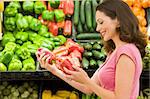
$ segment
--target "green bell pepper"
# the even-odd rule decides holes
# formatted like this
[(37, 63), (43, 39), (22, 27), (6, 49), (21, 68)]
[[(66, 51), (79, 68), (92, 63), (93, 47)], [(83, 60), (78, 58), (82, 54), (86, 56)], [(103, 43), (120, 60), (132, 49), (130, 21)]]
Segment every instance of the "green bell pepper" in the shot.
[(7, 67), (2, 63), (0, 63), (0, 72), (2, 72), (7, 71)]
[(35, 19), (37, 18), (33, 18), (30, 24), (30, 28), (35, 31), (39, 31), (39, 30), (42, 25), (40, 21), (41, 20)]
[(24, 17), (27, 21), (30, 26), (31, 21), (32, 23), (33, 16), (27, 15), (29, 16), (24, 16)]
[(22, 46), (22, 47), (26, 47), (26, 49), (28, 45), (32, 44), (32, 42), (30, 41), (26, 41), (28, 42), (24, 42)]
[(55, 12), (46, 10), (42, 12), (42, 18), (45, 20), (54, 21), (54, 13)]
[(24, 65), (23, 66), (23, 67), (21, 71), (29, 71), (27, 70), (35, 71), (36, 70), (36, 66), (33, 64), (28, 63)]
[(35, 55), (36, 52), (39, 47), (37, 47), (39, 46), (35, 44), (31, 44), (27, 46), (27, 47), (29, 51), (32, 55)]
[(27, 12), (33, 12), (34, 6), (34, 2), (32, 1), (24, 1), (23, 4), (23, 10)]
[(38, 34), (32, 31), (27, 31), (27, 32), (29, 36), (29, 40), (33, 42), (36, 37)]
[(29, 57), (29, 58), (23, 61), (23, 69), (21, 70), (35, 70), (36, 68), (34, 59), (31, 57)]
[(58, 0), (48, 0), (50, 4), (51, 7), (55, 9), (57, 9), (59, 7), (60, 1)]
[(17, 59), (13, 59), (10, 63), (8, 67), (8, 71), (19, 70), (21, 70), (22, 66), (22, 62), (21, 61)]
[(31, 55), (31, 54), (28, 49), (29, 48), (23, 47), (21, 46), (16, 52), (17, 55), (22, 59), (26, 59), (30, 57)]
[(39, 48), (45, 38), (39, 35), (37, 35), (33, 42), (35, 44), (36, 44)]
[(15, 17), (8, 17), (4, 19), (4, 25), (6, 29), (6, 30), (11, 31), (13, 31), (16, 27), (16, 21)]
[(35, 62), (33, 58), (32, 57), (28, 57), (30, 58), (24, 60), (23, 62), (23, 66), (24, 65), (28, 63), (35, 65)]
[(8, 7), (12, 7), (17, 8), (17, 10), (21, 11), (21, 4), (17, 1), (12, 1), (14, 2), (10, 2), (8, 6)]
[(4, 51), (3, 55), (0, 60), (0, 62), (4, 63), (6, 66), (7, 66), (12, 59), (12, 58), (14, 54), (14, 52), (12, 51)]
[(26, 32), (17, 32), (17, 35), (16, 33), (15, 37), (17, 41), (15, 41), (19, 44), (24, 44), (22, 43), (28, 40), (28, 33)]
[(54, 42), (50, 40), (47, 38), (45, 38), (42, 42), (41, 46), (39, 47), (43, 47), (46, 48), (50, 50), (54, 50), (53, 49), (55, 46)]
[(2, 42), (2, 46), (6, 46), (4, 45), (7, 44), (9, 42), (15, 42), (16, 40), (12, 33), (10, 32), (6, 32), (8, 33), (4, 33), (2, 40), (1, 44)]
[(42, 25), (39, 30), (38, 33), (40, 35), (46, 37), (50, 37), (50, 33), (48, 33), (48, 28), (44, 25)]
[(17, 45), (16, 43), (12, 42), (8, 42), (5, 46), (4, 50), (6, 51), (10, 51), (15, 52)]
[(56, 22), (61, 22), (65, 20), (65, 15), (63, 11), (64, 10), (58, 9), (54, 10), (54, 11)]
[(34, 4), (34, 8), (35, 14), (41, 14), (45, 9), (46, 11), (46, 5), (43, 4), (45, 3), (38, 1), (37, 0)]
[(19, 19), (23, 17), (24, 16), (20, 13), (17, 13), (15, 17), (17, 19)]
[(28, 48), (29, 52), (33, 55), (35, 55), (36, 52), (39, 47), (35, 44), (33, 44), (29, 41), (25, 42), (22, 46)]
[(20, 31), (22, 31), (26, 30), (29, 26), (28, 21), (27, 22), (26, 18), (22, 17), (22, 18), (17, 19), (16, 23), (17, 27)]
[(62, 46), (67, 40), (63, 35), (59, 35), (56, 37), (60, 39), (60, 42)]
[(6, 7), (5, 12), (4, 10), (4, 15), (10, 17), (11, 17), (15, 16), (18, 12), (16, 7), (8, 7), (10, 6)]

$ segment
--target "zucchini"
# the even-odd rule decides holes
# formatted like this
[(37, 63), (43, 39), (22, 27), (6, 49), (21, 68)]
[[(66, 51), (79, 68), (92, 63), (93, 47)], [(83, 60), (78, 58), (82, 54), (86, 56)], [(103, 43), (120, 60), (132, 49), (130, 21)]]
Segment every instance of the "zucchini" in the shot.
[(101, 48), (100, 44), (96, 43), (93, 45), (93, 49), (97, 50), (101, 50)]
[(98, 68), (102, 63), (103, 65), (103, 61), (99, 60), (97, 62)]
[(80, 20), (77, 27), (78, 33), (82, 33), (83, 31), (82, 25)]
[(97, 59), (104, 59), (105, 57), (104, 53), (98, 52), (100, 51), (93, 50), (92, 52), (94, 57)]
[(83, 28), (84, 26), (84, 32), (89, 32), (89, 30), (86, 24), (84, 24)]
[(84, 57), (83, 56), (82, 62), (82, 66), (83, 68), (88, 69), (89, 65), (89, 61)]
[(92, 24), (93, 29), (94, 27), (94, 31), (96, 28), (96, 24), (97, 26), (96, 21), (96, 8), (98, 4), (96, 0), (92, 0), (92, 9), (93, 13), (91, 14), (93, 14), (92, 19), (93, 23)]
[(82, 98), (80, 99), (85, 99), (85, 94), (82, 93)]
[(86, 0), (82, 0), (81, 2), (80, 11), (80, 19), (82, 24), (85, 24), (85, 4)]
[(96, 68), (97, 64), (97, 62), (93, 59), (91, 59), (90, 62), (90, 67), (92, 68)]
[(88, 58), (92, 57), (93, 53), (91, 52), (87, 52), (87, 51), (83, 53), (83, 56), (87, 58)]
[(99, 40), (100, 38), (100, 34), (98, 33), (82, 33), (78, 34), (76, 38), (80, 40)]
[(87, 26), (90, 30), (92, 27), (92, 9), (90, 0), (87, 0), (85, 4), (85, 6), (86, 12), (85, 10), (86, 22)]
[(150, 23), (150, 8), (148, 8), (147, 11), (147, 19), (149, 25)]
[(74, 15), (73, 19), (74, 17), (74, 24), (77, 25), (78, 25), (79, 19), (79, 9), (80, 5), (79, 0), (75, 0)]
[(85, 43), (84, 45), (84, 49), (89, 50), (93, 49), (92, 48), (92, 45), (89, 43)]

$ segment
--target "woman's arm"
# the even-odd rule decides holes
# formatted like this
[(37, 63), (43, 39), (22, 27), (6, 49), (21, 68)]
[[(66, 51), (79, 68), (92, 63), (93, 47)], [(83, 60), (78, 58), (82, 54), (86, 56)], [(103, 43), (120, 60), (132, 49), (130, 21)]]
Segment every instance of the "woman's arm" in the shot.
[(135, 70), (135, 65), (133, 61), (128, 56), (123, 54), (124, 55), (121, 55), (118, 61), (116, 68), (116, 74), (115, 79), (116, 77), (115, 82), (116, 82), (115, 84), (115, 88), (114, 92), (112, 91), (107, 90), (94, 83), (94, 82), (89, 79), (88, 78), (85, 84), (87, 86), (95, 93), (103, 99), (130, 99), (132, 87), (133, 86), (133, 82)]
[(121, 55), (116, 66), (115, 86), (115, 90), (113, 91), (108, 90), (101, 87), (87, 76), (86, 72), (82, 69), (78, 67), (73, 67), (77, 70), (75, 71), (70, 71), (65, 69), (66, 72), (70, 74), (71, 75), (67, 75), (67, 78), (72, 79), (83, 84), (92, 90), (92, 92), (96, 93), (99, 96), (103, 99), (130, 99), (130, 96), (132, 88), (133, 81), (135, 69), (135, 65), (133, 61), (128, 56), (123, 54), (124, 55)]

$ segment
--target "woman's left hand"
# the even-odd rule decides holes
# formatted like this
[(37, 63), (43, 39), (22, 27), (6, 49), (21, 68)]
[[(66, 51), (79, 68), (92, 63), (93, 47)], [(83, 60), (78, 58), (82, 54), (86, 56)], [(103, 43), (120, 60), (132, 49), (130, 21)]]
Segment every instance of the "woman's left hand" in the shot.
[(64, 69), (67, 74), (66, 73), (66, 78), (73, 80), (80, 83), (85, 84), (90, 78), (89, 79), (88, 75), (82, 68), (73, 66), (73, 67), (75, 70), (76, 71), (68, 70), (68, 69), (64, 67)]

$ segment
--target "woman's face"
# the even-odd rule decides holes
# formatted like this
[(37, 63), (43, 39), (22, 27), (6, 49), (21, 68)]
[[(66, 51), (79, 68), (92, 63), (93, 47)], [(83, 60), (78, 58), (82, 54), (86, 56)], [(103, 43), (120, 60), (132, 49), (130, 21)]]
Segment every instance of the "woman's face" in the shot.
[(96, 18), (97, 26), (96, 30), (98, 33), (99, 31), (102, 37), (103, 37), (104, 41), (108, 41), (108, 40), (112, 39), (112, 40), (116, 38), (116, 36), (119, 37), (118, 33), (116, 32), (116, 28), (119, 27), (119, 23), (117, 19), (116, 17), (116, 19), (112, 19), (109, 17), (105, 15), (105, 13), (98, 11), (96, 11)]

